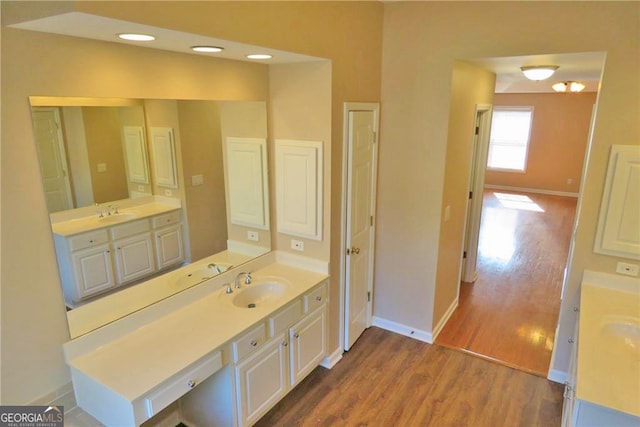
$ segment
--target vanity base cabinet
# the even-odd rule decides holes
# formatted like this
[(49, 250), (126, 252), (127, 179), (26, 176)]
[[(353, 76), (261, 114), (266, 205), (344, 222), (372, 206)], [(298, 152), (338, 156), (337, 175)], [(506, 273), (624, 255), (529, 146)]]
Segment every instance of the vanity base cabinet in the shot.
[(85, 298), (109, 289), (115, 286), (114, 276), (112, 270), (110, 248), (108, 244), (104, 244), (96, 247), (81, 250), (73, 253), (72, 256), (73, 269), (75, 274), (76, 292), (77, 300)]
[(288, 389), (287, 380), (288, 363), (287, 350), (288, 344), (283, 333), (274, 339), (260, 350), (247, 359), (237, 365), (235, 369), (236, 379), (236, 390), (239, 426), (249, 426), (253, 424), (287, 393)]
[(123, 284), (151, 274), (156, 271), (154, 259), (154, 253), (152, 239), (150, 233), (140, 235), (117, 241), (113, 243), (114, 248), (117, 277), (118, 284)]
[(181, 225), (175, 225), (156, 230), (154, 231), (157, 263), (159, 270), (178, 264), (184, 261), (184, 248), (182, 238), (182, 229)]
[(290, 379), (292, 387), (296, 385), (318, 366), (327, 353), (327, 345), (326, 310), (323, 306), (303, 319), (289, 330), (289, 334), (291, 365), (291, 377)]

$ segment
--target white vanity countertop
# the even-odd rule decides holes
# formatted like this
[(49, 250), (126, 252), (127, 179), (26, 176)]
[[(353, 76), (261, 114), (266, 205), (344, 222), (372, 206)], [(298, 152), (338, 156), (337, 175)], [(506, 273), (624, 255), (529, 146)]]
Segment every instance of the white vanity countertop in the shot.
[(328, 277), (328, 275), (274, 263), (252, 273), (254, 284), (269, 280), (280, 281), (288, 284), (283, 297), (278, 303), (253, 309), (239, 308), (232, 305), (229, 300), (235, 294), (227, 295), (222, 288), (157, 320), (85, 354), (68, 361), (70, 366), (99, 382), (128, 400), (133, 401), (181, 370), (202, 358), (291, 301), (299, 297)]
[(585, 271), (582, 285), (581, 294), (576, 397), (603, 406), (640, 417), (640, 338), (637, 331), (640, 326), (640, 280), (607, 274)]
[(104, 218), (99, 218), (97, 213), (89, 216), (56, 222), (52, 222), (52, 230), (54, 234), (66, 237), (69, 236), (112, 226), (126, 222), (133, 221), (169, 212), (180, 209), (178, 205), (153, 202), (134, 206), (119, 208), (119, 214), (115, 214)]

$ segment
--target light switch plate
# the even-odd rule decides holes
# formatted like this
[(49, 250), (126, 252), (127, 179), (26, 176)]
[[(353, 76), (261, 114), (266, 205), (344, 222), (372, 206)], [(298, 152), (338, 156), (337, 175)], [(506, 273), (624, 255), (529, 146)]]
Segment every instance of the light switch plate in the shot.
[(635, 277), (639, 275), (640, 266), (636, 264), (625, 263), (623, 262), (618, 262), (617, 264), (616, 273)]

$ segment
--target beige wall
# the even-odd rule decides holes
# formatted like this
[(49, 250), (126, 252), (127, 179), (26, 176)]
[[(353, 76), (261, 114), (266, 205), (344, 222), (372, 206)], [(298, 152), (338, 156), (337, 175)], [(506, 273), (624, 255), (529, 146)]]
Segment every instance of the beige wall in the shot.
[[(460, 268), (462, 257), (468, 198), (470, 171), (476, 120), (476, 106), (491, 104), (495, 85), (495, 75), (476, 66), (457, 61), (453, 63), (445, 170), (440, 225), (439, 248), (437, 264), (435, 293), (433, 299), (433, 327), (435, 328), (457, 298), (460, 280)], [(451, 212), (448, 221), (444, 213), (447, 206)]]
[[(101, 203), (128, 198), (128, 190), (123, 153), (120, 121), (117, 109), (109, 107), (91, 107), (82, 109), (90, 172), (95, 203)], [(98, 164), (104, 164), (106, 170), (102, 173), (98, 169)]]
[[(269, 94), (265, 91), (266, 65), (209, 59), (205, 57), (2, 28), (2, 149), (1, 180), (2, 272), (2, 403), (27, 403), (67, 383), (70, 374), (62, 359), (61, 345), (68, 337), (47, 213), (35, 163), (36, 157), (32, 136), (28, 95), (190, 99), (265, 100)], [(325, 159), (331, 166), (331, 205), (340, 206), (342, 135), (342, 104), (346, 101), (378, 101), (380, 96), (380, 65), (383, 4), (376, 2), (313, 3), (193, 2), (186, 7), (184, 2), (128, 2), (126, 8), (116, 2), (86, 2), (76, 6), (85, 11), (102, 11), (105, 15), (313, 55), (332, 59), (331, 94), (331, 158)], [(331, 275), (338, 275), (340, 229), (331, 228)], [(22, 7), (38, 7), (34, 4), (2, 2), (2, 22), (15, 20)], [(332, 308), (329, 349), (337, 348), (338, 320)], [(331, 222), (340, 224), (339, 209), (332, 209)], [(38, 260), (38, 269), (32, 268), (34, 258)]]
[[(590, 122), (597, 94), (593, 92), (575, 94), (553, 94), (549, 93), (529, 94), (495, 94), (493, 106), (532, 106), (534, 110), (526, 169), (524, 173), (487, 170), (485, 177), (485, 184), (560, 192), (578, 193), (584, 157), (588, 139)], [(569, 178), (573, 183), (568, 183)]]
[(385, 4), (382, 96), (383, 106), (380, 149), (376, 278), (376, 298), (385, 297), (382, 303), (376, 303), (376, 314), (414, 328), (431, 331), (432, 316), (427, 309), (436, 290), (435, 273), (437, 266), (444, 184), (447, 137), (453, 63), (455, 59), (594, 51), (606, 51), (607, 55), (598, 103), (591, 155), (583, 188), (573, 263), (569, 271), (566, 293), (561, 312), (559, 334), (553, 368), (566, 371), (570, 349), (566, 339), (571, 335), (575, 319), (572, 306), (576, 304), (583, 269), (588, 268), (613, 273), (617, 258), (593, 254), (592, 249), (610, 144), (640, 144), (640, 110), (638, 94), (640, 90), (640, 48), (637, 18), (640, 4), (633, 2), (395, 2)]

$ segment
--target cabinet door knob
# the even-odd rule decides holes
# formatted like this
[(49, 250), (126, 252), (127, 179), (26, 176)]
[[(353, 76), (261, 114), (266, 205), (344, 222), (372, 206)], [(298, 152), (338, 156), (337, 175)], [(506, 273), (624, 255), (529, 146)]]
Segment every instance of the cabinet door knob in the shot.
[(106, 253), (110, 253), (110, 250), (107, 250)]
[(568, 338), (568, 342), (572, 344), (574, 343), (574, 339), (570, 338), (569, 340)]
[(259, 343), (255, 340), (252, 340), (250, 343), (250, 344), (252, 347), (256, 347), (258, 344)]
[(94, 240), (92, 239), (88, 241), (90, 242), (88, 243), (94, 243)]
[(300, 333), (294, 333), (293, 337), (294, 336), (297, 340), (298, 339), (300, 335), (298, 334)]
[(282, 346), (285, 347), (289, 346), (288, 345), (288, 342), (284, 341), (283, 343), (282, 341)]
[(322, 301), (322, 297), (321, 296), (317, 296), (316, 295), (315, 300), (319, 302)]
[(196, 381), (194, 380), (190, 380), (187, 382), (187, 386), (192, 389), (193, 388), (196, 386)]

